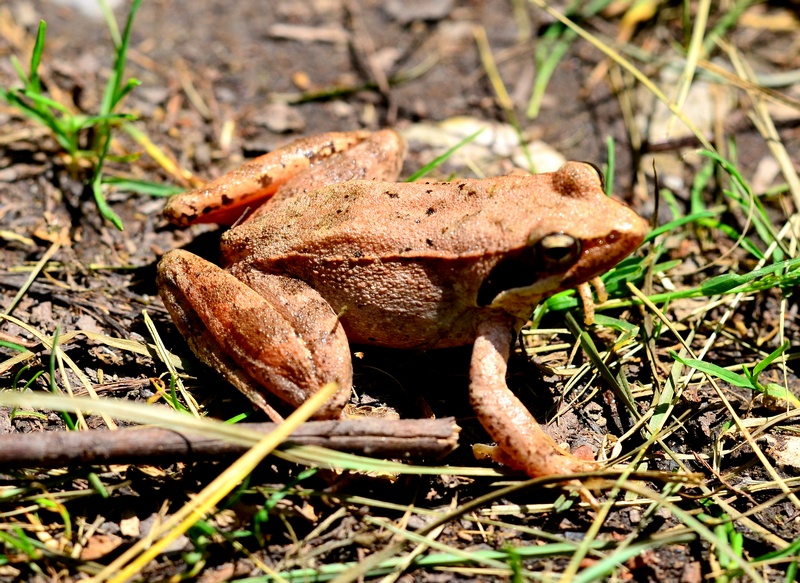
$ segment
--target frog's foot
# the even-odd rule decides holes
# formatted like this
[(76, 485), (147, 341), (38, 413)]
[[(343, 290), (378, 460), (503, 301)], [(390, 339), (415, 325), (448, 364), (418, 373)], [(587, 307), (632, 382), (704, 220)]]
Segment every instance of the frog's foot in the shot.
[(514, 330), (513, 318), (505, 314), (487, 318), (479, 324), (477, 336), (473, 350), (470, 371), (470, 400), (479, 420), (489, 434), (503, 452), (500, 457), (503, 461), (533, 477), (553, 475), (569, 475), (593, 470), (599, 467), (597, 463), (579, 459), (561, 449), (543, 430), (527, 409), (506, 385), (505, 379), (511, 342), (510, 332)]
[(338, 393), (315, 414), (315, 418), (336, 418), (349, 397), (352, 381), (352, 366), (347, 339), (335, 313), (316, 291), (301, 282), (286, 277), (256, 274), (242, 282), (230, 273), (186, 251), (178, 250), (165, 254), (158, 266), (158, 287), (168, 311), (198, 358), (219, 371), (258, 406), (269, 413), (270, 409), (263, 396), (265, 388), (293, 407), (298, 406), (328, 382), (335, 381), (340, 385)]

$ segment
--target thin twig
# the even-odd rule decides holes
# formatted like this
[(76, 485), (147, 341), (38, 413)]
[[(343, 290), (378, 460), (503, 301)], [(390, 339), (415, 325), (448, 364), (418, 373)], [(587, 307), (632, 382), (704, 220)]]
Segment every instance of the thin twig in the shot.
[[(17, 434), (0, 435), (0, 467), (58, 467), (91, 464), (150, 464), (203, 461), (239, 455), (248, 450), (248, 446), (188, 433), (153, 427), (138, 427), (114, 431), (99, 430), (66, 432), (47, 432), (26, 434), (24, 440)], [(330, 421), (310, 421), (300, 426), (292, 435), (289, 442), (301, 445), (316, 445), (340, 451), (382, 458), (439, 458), (449, 453), (456, 447), (460, 429), (453, 418), (396, 420), (371, 418)], [(278, 426), (273, 423), (246, 424), (248, 428), (267, 434)]]

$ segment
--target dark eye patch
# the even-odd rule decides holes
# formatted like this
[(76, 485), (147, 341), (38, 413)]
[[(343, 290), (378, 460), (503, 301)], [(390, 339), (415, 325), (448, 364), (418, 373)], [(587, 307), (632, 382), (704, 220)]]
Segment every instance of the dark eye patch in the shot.
[(572, 237), (558, 232), (547, 236), (522, 249), (510, 253), (496, 265), (484, 280), (479, 290), (477, 299), (479, 307), (489, 305), (500, 293), (509, 289), (531, 286), (543, 275), (564, 272), (580, 258), (580, 242)]

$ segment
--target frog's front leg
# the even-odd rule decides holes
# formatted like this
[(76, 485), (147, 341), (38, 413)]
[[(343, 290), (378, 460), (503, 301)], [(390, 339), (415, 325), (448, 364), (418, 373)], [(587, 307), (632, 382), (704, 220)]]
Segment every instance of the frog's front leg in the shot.
[(597, 468), (597, 464), (579, 459), (562, 450), (543, 430), (527, 409), (508, 387), (505, 378), (514, 328), (514, 318), (506, 314), (494, 314), (484, 318), (479, 324), (470, 365), (470, 400), (480, 422), (503, 453), (499, 460), (525, 472), (532, 477), (552, 475), (567, 475)]
[(333, 381), (339, 383), (339, 391), (314, 417), (319, 418), (336, 418), (349, 397), (352, 381), (352, 366), (347, 339), (334, 311), (317, 292), (304, 283), (289, 277), (251, 272), (240, 265), (235, 275), (182, 249), (165, 254), (158, 266), (158, 287), (168, 311), (198, 358), (219, 371), (258, 406), (269, 413), (271, 408), (263, 397), (264, 388), (294, 408), (327, 383)]

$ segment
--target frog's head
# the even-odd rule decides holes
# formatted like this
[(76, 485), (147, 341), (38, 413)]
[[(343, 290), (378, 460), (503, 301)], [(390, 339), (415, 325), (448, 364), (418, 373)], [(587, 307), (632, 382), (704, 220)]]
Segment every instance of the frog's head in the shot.
[(500, 309), (522, 318), (529, 318), (532, 307), (544, 299), (558, 292), (573, 288), (607, 271), (635, 250), (643, 241), (648, 229), (647, 223), (628, 207), (606, 196), (599, 171), (591, 165), (577, 162), (567, 162), (557, 171), (548, 175), (539, 175), (532, 178), (549, 181), (546, 188), (539, 188), (532, 196), (535, 206), (521, 209), (519, 215), (523, 224), (526, 216), (531, 217), (525, 244), (509, 250), (494, 266), (480, 287), (478, 303), (483, 306)]

